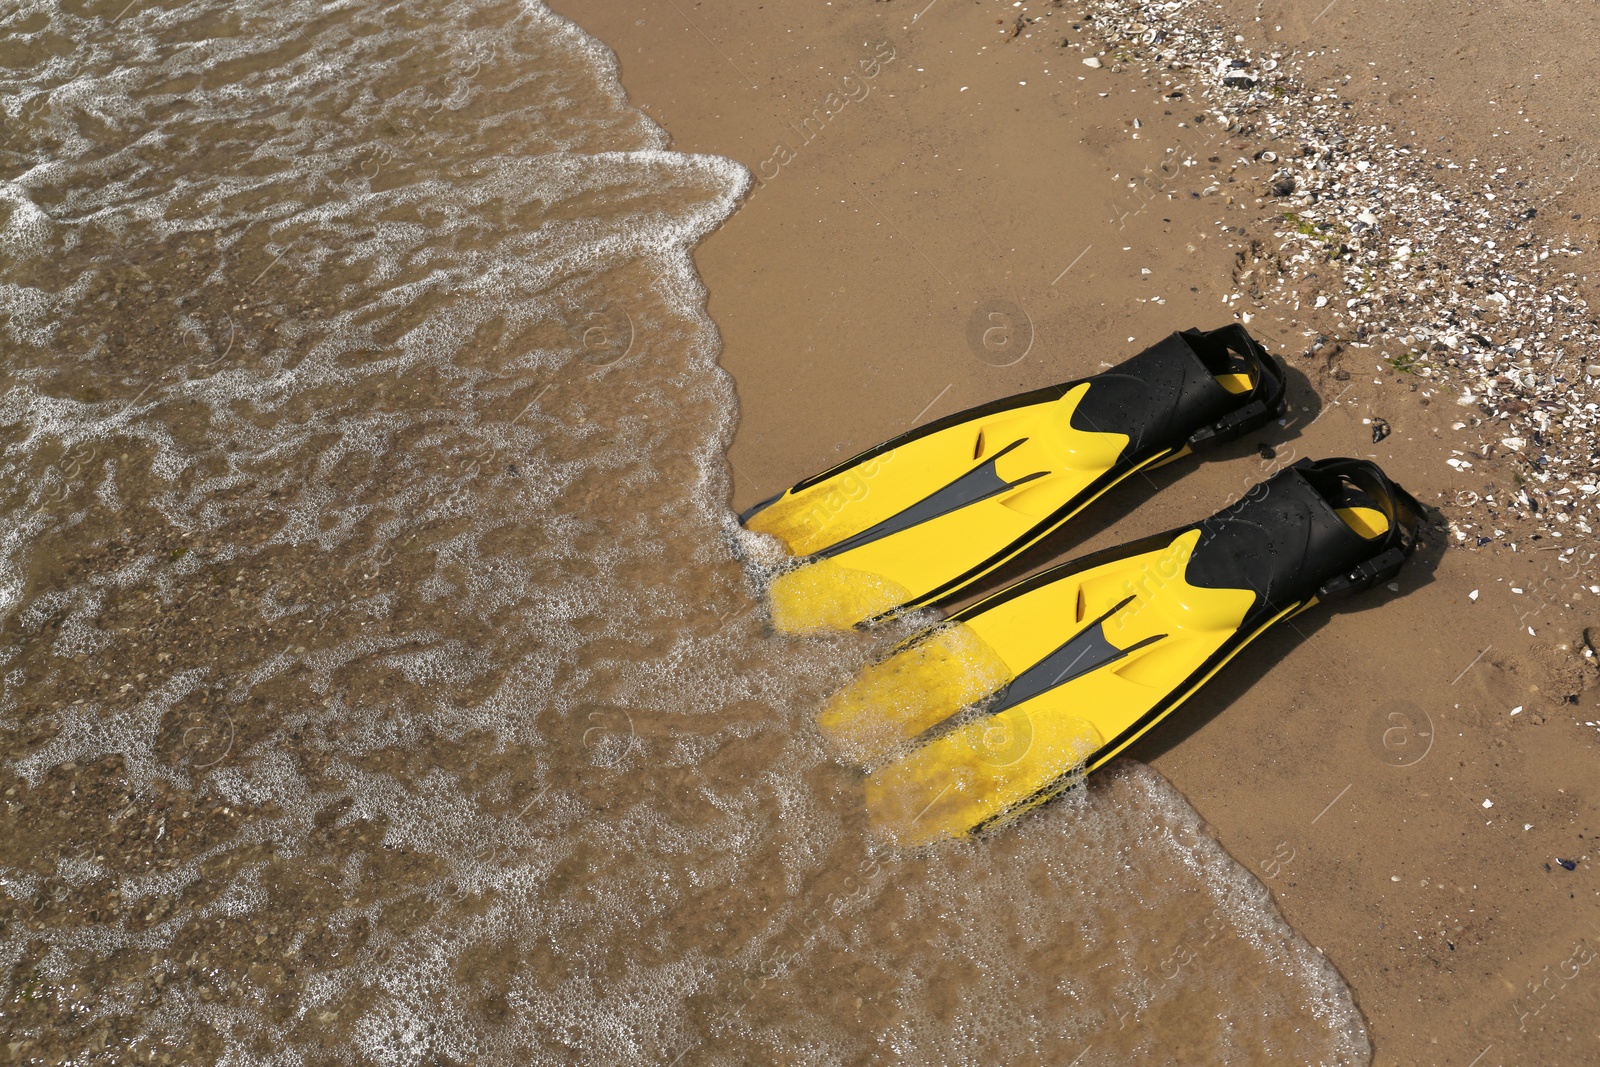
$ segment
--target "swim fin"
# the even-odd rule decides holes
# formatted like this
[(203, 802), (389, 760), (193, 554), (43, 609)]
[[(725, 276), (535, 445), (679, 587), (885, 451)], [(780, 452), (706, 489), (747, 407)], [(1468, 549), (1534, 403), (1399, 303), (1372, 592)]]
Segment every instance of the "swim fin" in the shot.
[(1281, 415), (1285, 389), (1282, 367), (1237, 324), (1206, 332), (1192, 329), (1175, 334), (1104, 373), (1006, 398), (947, 417), (893, 438), (748, 510), (741, 518), (748, 529), (777, 537), (800, 564), (775, 576), (770, 589), (773, 624), (782, 631), (840, 629), (941, 602), (1050, 533), (1129, 474), (1242, 436)]
[(1257, 635), (1320, 601), (1335, 600), (1391, 579), (1416, 546), (1421, 525), (1437, 518), (1371, 463), (1353, 459), (1303, 460), (1253, 488), (1242, 500), (1205, 520), (1063, 564), (1007, 588), (911, 639), (832, 698), (819, 717), (820, 728), (849, 756), (868, 764), (894, 754), (867, 777), (866, 796), (873, 821), (906, 844), (963, 836), (1014, 816), (1054, 796), (1100, 767), (1169, 714)]

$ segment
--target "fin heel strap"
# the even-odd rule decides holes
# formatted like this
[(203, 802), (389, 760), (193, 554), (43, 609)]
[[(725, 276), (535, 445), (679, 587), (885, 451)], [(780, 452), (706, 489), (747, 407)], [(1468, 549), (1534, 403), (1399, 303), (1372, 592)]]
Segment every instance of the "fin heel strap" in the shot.
[(1406, 551), (1395, 546), (1326, 583), (1317, 590), (1317, 599), (1322, 602), (1331, 602), (1344, 599), (1367, 590), (1396, 576), (1407, 557)]
[(1202, 452), (1237, 439), (1264, 426), (1282, 413), (1286, 390), (1285, 373), (1281, 363), (1239, 324), (1235, 323), (1203, 334), (1193, 330), (1186, 332), (1209, 341), (1217, 341), (1247, 357), (1258, 374), (1252, 401), (1195, 432), (1186, 442), (1192, 452)]

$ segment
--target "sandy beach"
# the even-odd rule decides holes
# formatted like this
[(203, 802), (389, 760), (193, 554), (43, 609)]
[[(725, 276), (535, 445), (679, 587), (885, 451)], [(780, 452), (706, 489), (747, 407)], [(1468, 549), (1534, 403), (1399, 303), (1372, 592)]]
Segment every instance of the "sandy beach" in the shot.
[[(0, 912), (0, 1061), (34, 1065), (340, 1064), (433, 1067), (786, 1063), (1503, 1065), (1600, 1063), (1596, 757), (1600, 734), (1600, 323), (1596, 36), (1591, 3), (964, 0), (556, 1), (19, 2), (0, 17)], [(814, 579), (736, 513), (882, 440), (987, 401), (1096, 374), (1184, 329), (1243, 325), (1286, 367), (1285, 415), (1228, 446), (1130, 476), (1055, 534), (964, 591), (969, 601), (1055, 562), (1204, 519), (1302, 458), (1370, 459), (1439, 515), (1394, 581), (1271, 627), (1141, 742), (1006, 827), (928, 845), (882, 835), (885, 809), (951, 832), (1049, 794), (1084, 746), (1133, 728), (1119, 691), (1159, 714), (1174, 669), (1288, 606), (1196, 566), (1190, 587), (1075, 577), (894, 654), (931, 616), (796, 634), (783, 592)], [(1084, 627), (1063, 649), (1112, 669), (1027, 709), (1045, 675), (984, 654), (1051, 637), (1034, 619), (1075, 610)], [(839, 739), (887, 745), (1003, 684), (987, 719), (951, 722), (864, 773)], [(1382, 524), (1357, 506), (1333, 529), (1354, 552), (1371, 550)], [(1055, 422), (1000, 452), (1052, 467)], [(996, 500), (1026, 519), (1072, 472)], [(914, 769), (938, 762), (968, 786), (919, 792)], [(916, 560), (936, 583), (956, 553), (946, 541)]]
[[(1277, 467), (1303, 456), (1369, 456), (1453, 523), (1385, 590), (1304, 616), (1230, 667), (1171, 723), (1132, 750), (1186, 794), (1228, 851), (1264, 882), (1290, 924), (1331, 960), (1353, 988), (1381, 1065), (1577, 1064), (1600, 1061), (1596, 782), (1600, 569), (1593, 565), (1594, 398), (1592, 298), (1600, 171), (1591, 140), (1600, 103), (1589, 78), (1600, 43), (1584, 5), (1337, 2), (1320, 11), (1278, 3), (1190, 6), (1129, 32), (1127, 5), (865, 2), (710, 5), (658, 0), (622, 5), (560, 0), (555, 7), (616, 50), (629, 97), (672, 134), (675, 149), (731, 156), (755, 176), (745, 203), (695, 254), (739, 397), (731, 505), (739, 509), (902, 429), (992, 398), (1094, 372), (1179, 329), (1241, 320), (1289, 365), (1294, 409), (1286, 424), (1204, 462), (1189, 460), (1118, 490), (1029, 564), (1159, 531), (1211, 513)], [(1358, 226), (1322, 227), (1339, 176), (1394, 184), (1395, 206)], [(1401, 228), (1438, 254), (1409, 276), (1387, 240)], [(1570, 348), (1560, 369), (1520, 374), (1515, 355), (1537, 345)], [(1450, 305), (1461, 307), (1460, 338), (1420, 331)], [(1525, 270), (1524, 288), (1471, 285), (1476, 272)], [(1453, 260), (1444, 243), (1482, 221), (1483, 238)], [(1541, 397), (1565, 404), (1529, 448)], [(1326, 159), (1280, 189), (1287, 162)], [(1475, 348), (1504, 353), (1507, 363), (1467, 357)], [(1266, 103), (1227, 110), (1258, 87)], [(1200, 68), (1225, 48), (1240, 62)]]

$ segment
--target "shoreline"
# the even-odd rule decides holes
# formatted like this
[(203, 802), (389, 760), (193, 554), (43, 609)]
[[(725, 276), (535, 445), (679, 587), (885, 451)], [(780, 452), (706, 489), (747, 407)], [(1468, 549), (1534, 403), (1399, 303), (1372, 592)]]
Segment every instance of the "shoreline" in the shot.
[[(1589, 844), (1597, 822), (1594, 652), (1584, 630), (1599, 621), (1578, 553), (1560, 551), (1588, 536), (1593, 494), (1526, 490), (1550, 465), (1573, 465), (1591, 437), (1561, 438), (1542, 466), (1505, 442), (1543, 437), (1541, 348), (1519, 291), (1489, 327), (1418, 335), (1416, 323), (1480, 286), (1466, 271), (1469, 225), (1503, 228), (1482, 239), (1534, 251), (1531, 280), (1513, 263), (1482, 272), (1569, 306), (1592, 294), (1588, 237), (1561, 232), (1554, 204), (1584, 199), (1593, 187), (1582, 168), (1552, 193), (1448, 144), (1421, 145), (1448, 109), (1425, 116), (1409, 159), (1436, 159), (1432, 174), (1392, 172), (1401, 156), (1374, 158), (1372, 114), (1402, 118), (1394, 94), (1331, 96), (1351, 83), (1322, 47), (1282, 43), (1264, 25), (1348, 42), (1350, 12), (1256, 24), (1243, 8), (1171, 25), (1155, 44), (1200, 65), (1141, 71), (1081, 10), (1033, 2), (1022, 8), (815, 11), (767, 4), (758, 16), (654, 5), (626, 16), (588, 2), (557, 8), (615, 50), (630, 98), (670, 131), (676, 149), (719, 153), (759, 168), (798, 115), (827, 111), (815, 135), (754, 186), (734, 218), (695, 252), (737, 388), (740, 420), (729, 452), (736, 510), (907, 427), (981, 401), (1094, 371), (1175, 330), (1238, 317), (1296, 374), (1297, 416), (1279, 433), (1106, 498), (1041, 566), (1211, 513), (1220, 500), (1271, 471), (1244, 463), (1261, 440), (1277, 453), (1371, 457), (1426, 503), (1443, 506), (1455, 524), (1431, 571), (1412, 565), (1396, 591), (1308, 614), (1298, 631), (1268, 636), (1133, 753), (1193, 802), (1223, 846), (1266, 885), (1288, 921), (1344, 974), (1368, 1020), (1376, 1064), (1571, 1061), (1574, 1041), (1596, 1041), (1585, 1010), (1597, 1001), (1576, 973), (1552, 990), (1549, 976), (1600, 939)], [(1389, 192), (1437, 267), (1390, 279), (1385, 217), (1365, 176), (1417, 186)], [(1231, 113), (1219, 93), (1308, 100), (1306, 116)], [(859, 96), (836, 93), (880, 40), (893, 58)], [(1272, 146), (1299, 142), (1309, 121), (1344, 138), (1311, 158)], [(1372, 272), (1364, 306), (1344, 304), (1349, 271)], [(1253, 63), (1219, 72), (1214, 58), (1231, 44)], [(1467, 375), (1495, 371), (1488, 410)], [(1367, 50), (1388, 68), (1402, 49), (1391, 41)], [(999, 313), (1005, 342), (992, 346), (982, 325)]]

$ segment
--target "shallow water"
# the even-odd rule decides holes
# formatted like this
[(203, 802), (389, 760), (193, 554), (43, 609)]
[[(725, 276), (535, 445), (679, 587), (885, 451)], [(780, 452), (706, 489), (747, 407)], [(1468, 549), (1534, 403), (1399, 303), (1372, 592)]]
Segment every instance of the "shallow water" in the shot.
[(0, 26), (0, 345), (1, 671), (0, 965), (9, 1060), (26, 1063), (1171, 1063), (1364, 1063), (1365, 1033), (1339, 976), (1279, 920), (1262, 887), (1221, 852), (1171, 787), (1132, 763), (989, 840), (900, 853), (870, 837), (857, 772), (830, 759), (811, 720), (825, 698), (894, 636), (776, 637), (758, 605), (760, 544), (741, 537), (728, 507), (723, 451), (736, 409), (688, 249), (734, 210), (749, 177), (731, 161), (668, 152), (666, 135), (624, 99), (610, 52), (538, 5), (22, 3)]

